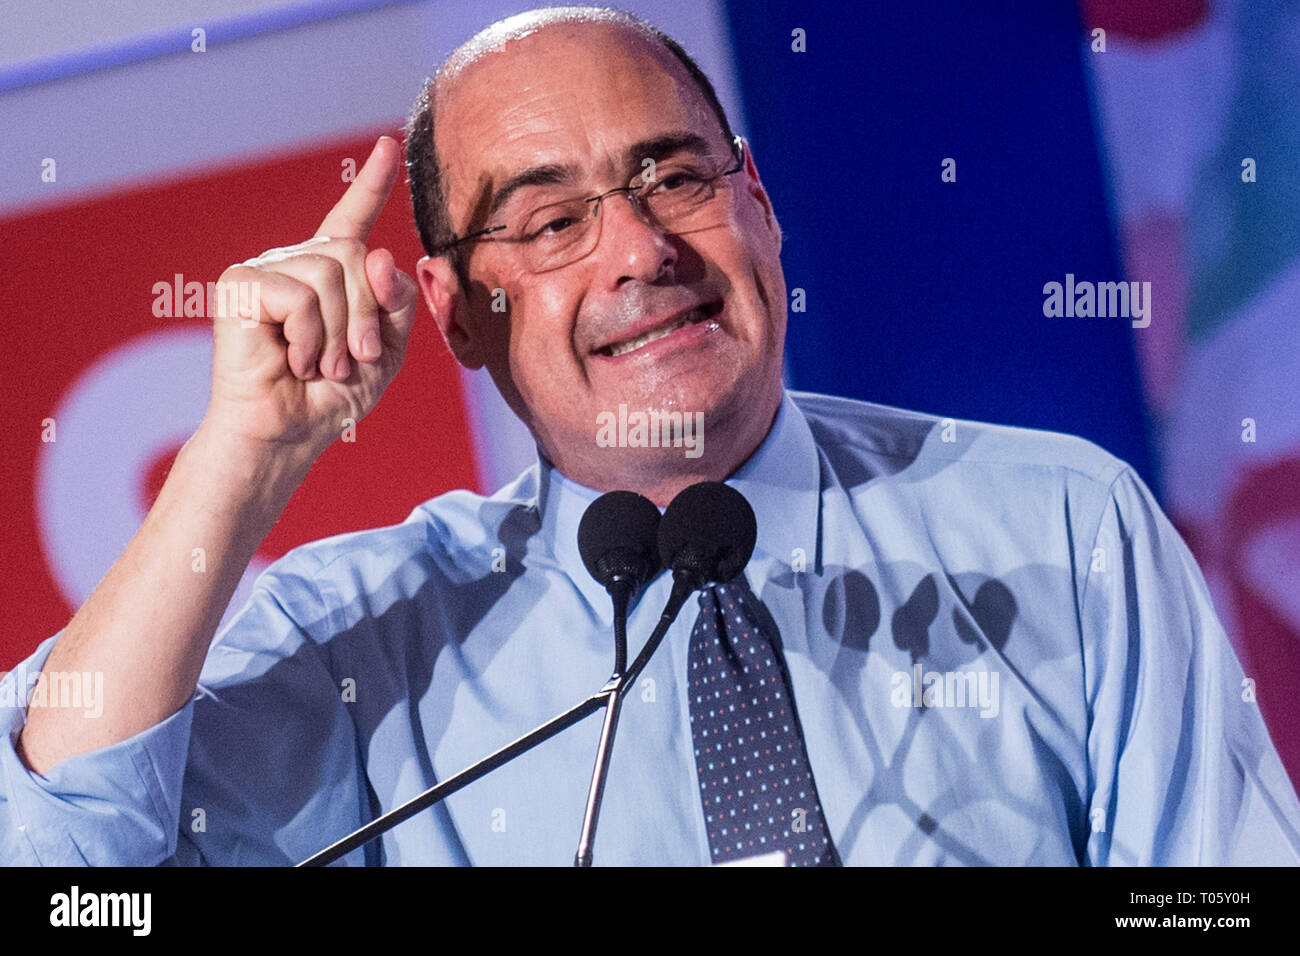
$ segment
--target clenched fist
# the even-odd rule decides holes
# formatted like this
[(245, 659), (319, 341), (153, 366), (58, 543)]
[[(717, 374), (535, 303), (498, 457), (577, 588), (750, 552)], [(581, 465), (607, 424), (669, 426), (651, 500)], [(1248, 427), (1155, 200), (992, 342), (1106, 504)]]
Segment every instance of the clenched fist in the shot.
[(392, 254), (386, 249), (367, 250), (368, 236), (391, 192), (400, 167), (398, 142), (382, 136), (356, 178), (321, 224), (314, 237), (296, 245), (269, 250), (258, 257), (226, 269), (218, 282), (211, 397), (203, 425), (209, 432), (310, 463), (341, 434), (347, 419), (357, 423), (374, 407), (403, 362), (419, 294), (412, 278), (396, 268)]

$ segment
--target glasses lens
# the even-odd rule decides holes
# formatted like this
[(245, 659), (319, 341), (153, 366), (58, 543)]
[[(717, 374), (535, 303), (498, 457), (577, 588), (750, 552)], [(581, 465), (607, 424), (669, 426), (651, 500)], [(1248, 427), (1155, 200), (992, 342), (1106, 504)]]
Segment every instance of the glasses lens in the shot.
[(527, 263), (531, 271), (543, 271), (556, 268), (583, 256), (594, 246), (596, 231), (592, 205), (581, 198), (546, 206), (536, 210), (527, 217), (518, 235), (524, 249)]
[(665, 170), (656, 184), (645, 191), (642, 200), (652, 218), (670, 233), (678, 234), (716, 227), (728, 221), (730, 217), (732, 196), (725, 177), (714, 174), (701, 174), (691, 170)]

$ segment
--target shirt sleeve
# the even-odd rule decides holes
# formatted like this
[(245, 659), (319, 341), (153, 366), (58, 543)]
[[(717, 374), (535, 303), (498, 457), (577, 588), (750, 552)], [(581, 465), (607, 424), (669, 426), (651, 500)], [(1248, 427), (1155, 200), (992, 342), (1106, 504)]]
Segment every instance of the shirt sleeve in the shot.
[(1203, 577), (1188, 549), (1140, 479), (1127, 467), (1113, 482), (1087, 565), (1081, 604), (1085, 682), (1090, 721), (1087, 741), (1090, 783), (1086, 862), (1093, 865), (1300, 865), (1300, 805), (1263, 722), (1250, 685), (1213, 608)]
[[(350, 706), (358, 676), (344, 663), (351, 656), (338, 648), (357, 638), (323, 601), (317, 559), (292, 553), (264, 573), (249, 602), (221, 634), (207, 657), (194, 702), (194, 717), (179, 820), (180, 838), (173, 864), (210, 863), (220, 865), (295, 865), (366, 823), (371, 818), (367, 784)], [(373, 843), (344, 857), (345, 866), (376, 862), (377, 846)]]
[(173, 853), (182, 780), (193, 712), (191, 702), (160, 723), (122, 742), (60, 762), (44, 776), (29, 770), (16, 753), (16, 744), (27, 717), (29, 693), (61, 632), (44, 641), (35, 652), (0, 680), (0, 800), (0, 861), (8, 865), (154, 865)]
[[(0, 855), (8, 862), (32, 865), (294, 865), (364, 823), (363, 809), (368, 808), (353, 722), (334, 672), (328, 646), (332, 619), (303, 563), (316, 560), (288, 556), (263, 573), (249, 600), (220, 633), (209, 650), (194, 697), (174, 715), (130, 739), (58, 763), (45, 778), (26, 769), (13, 747), (25, 718), (25, 707), (13, 707), (2, 715), (8, 733), (0, 751)], [(5, 680), (16, 680), (25, 667), (34, 680), (56, 638), (51, 638)], [(353, 851), (343, 862), (361, 864), (374, 849)]]

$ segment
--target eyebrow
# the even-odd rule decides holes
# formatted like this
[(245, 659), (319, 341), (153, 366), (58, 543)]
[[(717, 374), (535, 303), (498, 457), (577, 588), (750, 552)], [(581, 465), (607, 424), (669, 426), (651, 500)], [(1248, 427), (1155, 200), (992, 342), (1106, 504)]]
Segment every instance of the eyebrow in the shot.
[(511, 175), (493, 194), (487, 208), (487, 218), (491, 221), (513, 194), (524, 188), (538, 186), (564, 184), (577, 184), (577, 166), (552, 163), (531, 167)]
[[(494, 191), (487, 206), (487, 218), (491, 220), (515, 193), (525, 188), (550, 185), (572, 185), (577, 183), (579, 168), (572, 164), (547, 163), (525, 169), (511, 175)], [(638, 167), (646, 158), (657, 162), (676, 153), (686, 152), (708, 155), (711, 151), (709, 142), (698, 134), (686, 131), (677, 131), (635, 142), (624, 151), (625, 163), (629, 168)]]
[(666, 134), (641, 141), (629, 147), (625, 154), (626, 162), (629, 167), (637, 167), (647, 158), (658, 161), (680, 152), (696, 153), (702, 156), (707, 155), (711, 152), (710, 144), (705, 138), (697, 134), (685, 131)]

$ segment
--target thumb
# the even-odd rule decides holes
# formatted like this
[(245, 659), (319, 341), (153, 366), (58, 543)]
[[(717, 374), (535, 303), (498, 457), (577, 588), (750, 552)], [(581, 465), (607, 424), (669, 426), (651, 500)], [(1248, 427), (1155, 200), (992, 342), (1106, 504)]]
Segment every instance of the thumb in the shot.
[(396, 267), (394, 258), (389, 250), (380, 247), (368, 253), (365, 260), (365, 270), (371, 289), (380, 308), (385, 311), (403, 336), (408, 332), (418, 299), (418, 290), (414, 280)]

